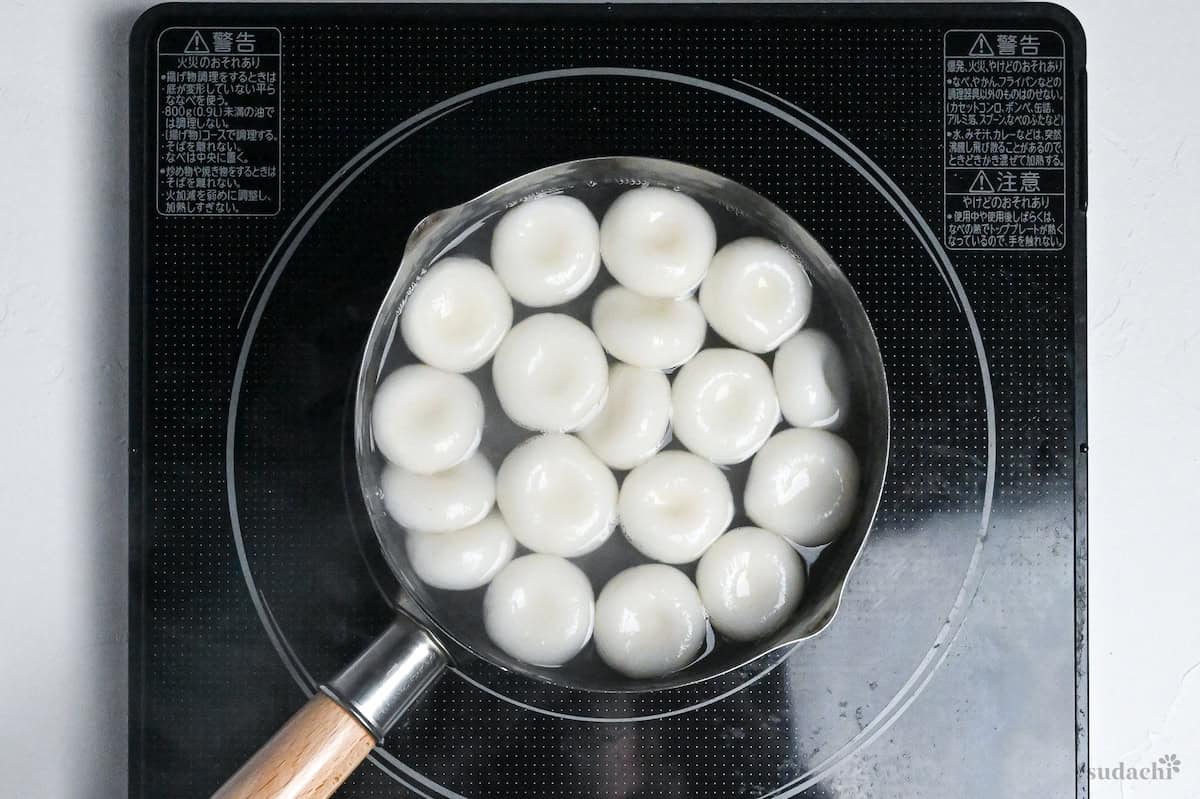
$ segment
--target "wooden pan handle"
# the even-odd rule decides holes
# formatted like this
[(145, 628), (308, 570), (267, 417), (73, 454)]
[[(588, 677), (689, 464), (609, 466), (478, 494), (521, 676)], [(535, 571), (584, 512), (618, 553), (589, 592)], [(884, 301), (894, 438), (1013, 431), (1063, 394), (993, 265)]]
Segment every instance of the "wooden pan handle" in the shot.
[(425, 629), (401, 613), (357, 657), (313, 696), (247, 763), (214, 794), (212, 799), (328, 799), (378, 742), (439, 679), (448, 664), (448, 653)]
[(328, 799), (371, 751), (377, 742), (357, 719), (324, 694), (317, 693), (213, 795), (213, 799)]

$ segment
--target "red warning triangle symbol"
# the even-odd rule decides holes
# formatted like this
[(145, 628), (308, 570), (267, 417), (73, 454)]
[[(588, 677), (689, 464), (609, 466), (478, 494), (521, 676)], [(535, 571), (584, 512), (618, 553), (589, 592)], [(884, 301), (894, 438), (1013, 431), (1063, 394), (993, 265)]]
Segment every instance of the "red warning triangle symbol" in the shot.
[(994, 52), (985, 35), (980, 33), (969, 51), (968, 55), (973, 56), (993, 56)]
[(203, 36), (199, 30), (195, 30), (184, 49), (184, 53), (210, 53), (209, 48)]

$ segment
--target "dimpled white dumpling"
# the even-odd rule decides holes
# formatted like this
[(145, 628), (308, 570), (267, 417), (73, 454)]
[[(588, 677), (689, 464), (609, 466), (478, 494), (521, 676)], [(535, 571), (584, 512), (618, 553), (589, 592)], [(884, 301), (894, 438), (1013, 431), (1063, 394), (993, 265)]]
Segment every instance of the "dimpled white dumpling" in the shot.
[(372, 432), (376, 446), (388, 461), (419, 474), (431, 474), (452, 468), (474, 453), (481, 439), (484, 417), (483, 400), (477, 388), (464, 376), (418, 364), (403, 367), (390, 374), (377, 388), (371, 414)]
[(697, 657), (705, 643), (708, 632), (705, 611), (698, 592), (686, 575), (674, 567), (658, 564), (647, 564), (630, 568), (614, 576), (603, 588), (596, 602), (595, 639), (597, 650), (604, 662), (617, 671), (631, 678), (640, 679), (664, 676), (685, 667)]
[(718, 538), (700, 560), (696, 572), (696, 585), (715, 631), (735, 640), (750, 641), (770, 635), (787, 621), (798, 605), (805, 585), (805, 566), (799, 554), (779, 535), (755, 527), (742, 527), (730, 531)]
[(672, 298), (687, 296), (696, 288), (704, 277), (715, 250), (716, 234), (712, 219), (700, 204), (686, 194), (660, 187), (642, 187), (625, 192), (610, 206), (601, 223), (600, 246), (603, 262), (619, 283), (638, 293), (649, 297)]
[(850, 392), (846, 367), (837, 347), (829, 336), (822, 332), (810, 329), (801, 331), (781, 345), (774, 356), (773, 375), (783, 416), (791, 424), (797, 427), (836, 429), (844, 422), (847, 413)]
[(409, 532), (406, 537), (407, 554), (414, 571), (422, 581), (434, 587), (449, 590), (469, 590), (485, 585), (510, 561), (515, 550), (516, 543), (500, 514), (493, 512), (477, 523), (465, 528), (441, 533)]
[(713, 464), (691, 453), (672, 450), (660, 453), (630, 472), (622, 483), (619, 499), (619, 514), (623, 531), (633, 546), (648, 557), (667, 563), (681, 564), (693, 561), (729, 526), (735, 510), (732, 493), (725, 475)]
[(529, 317), (513, 327), (499, 347), (493, 362), (493, 383), (503, 411), (517, 424), (528, 429), (549, 432), (570, 432), (585, 426), (600, 410), (607, 395), (608, 363), (602, 347), (591, 330), (579, 321), (562, 314), (544, 313)]
[(803, 325), (811, 309), (812, 287), (804, 269), (790, 253), (778, 244), (762, 238), (748, 237), (728, 243), (715, 254), (699, 293), (700, 304), (709, 323), (720, 336), (735, 346), (755, 353), (764, 353), (774, 349)]
[(662, 372), (617, 363), (610, 368), (608, 381), (609, 393), (604, 407), (595, 419), (579, 432), (579, 436), (601, 460), (615, 469), (628, 470), (646, 461), (663, 447), (667, 439), (671, 409), (671, 389), (667, 378)]
[(497, 574), (488, 588), (484, 600), (484, 623), (489, 637), (500, 649), (517, 659), (537, 666), (559, 666), (570, 660), (586, 645), (592, 634), (595, 608), (592, 587), (585, 574), (575, 565), (560, 557), (542, 554), (531, 554), (513, 560)]
[(699, 305), (693, 298), (665, 299), (642, 296), (622, 286), (613, 286), (602, 292), (593, 305), (592, 324), (601, 343), (612, 356), (626, 363), (647, 368), (666, 370), (679, 366), (696, 354), (703, 344), (707, 331), (707, 324)]
[(704, 350), (681, 368), (674, 381), (672, 391), (672, 419), (676, 438), (693, 452), (721, 465), (740, 463), (755, 453), (766, 441), (780, 420), (779, 404), (770, 370), (759, 357), (739, 350), (722, 348)]
[(409, 349), (422, 361), (441, 370), (464, 373), (479, 368), (492, 356), (512, 324), (513, 310), (509, 296), (492, 270), (475, 258), (449, 257), (435, 263), (416, 284), (405, 303), (401, 317), (401, 334)]
[(829, 543), (843, 530), (852, 517), (857, 505), (860, 475), (858, 460), (848, 443), (835, 434), (824, 430), (796, 428), (780, 432), (767, 442), (752, 461), (744, 496), (745, 512), (757, 525), (779, 534), (800, 545), (817, 546)]
[(594, 281), (600, 266), (599, 229), (595, 218), (580, 200), (565, 196), (546, 196), (521, 202), (502, 217), (493, 234), (491, 252), (493, 267), (506, 288), (517, 301), (531, 307), (545, 307), (563, 303), (581, 294)]
[(464, 528), (481, 520), (493, 507), (495, 496), (495, 484), (494, 473), (486, 458), (477, 452), (463, 462), (447, 470), (429, 475), (419, 474), (392, 464), (386, 466), (381, 477), (384, 505), (389, 515), (399, 524), (407, 529), (425, 532), (442, 532)]
[(544, 434), (526, 441), (513, 450), (502, 462), (497, 474), (497, 502), (516, 539), (531, 550), (567, 557), (579, 556), (595, 549), (608, 538), (616, 524), (618, 487), (611, 470), (593, 454), (589, 448), (575, 437), (563, 434)]

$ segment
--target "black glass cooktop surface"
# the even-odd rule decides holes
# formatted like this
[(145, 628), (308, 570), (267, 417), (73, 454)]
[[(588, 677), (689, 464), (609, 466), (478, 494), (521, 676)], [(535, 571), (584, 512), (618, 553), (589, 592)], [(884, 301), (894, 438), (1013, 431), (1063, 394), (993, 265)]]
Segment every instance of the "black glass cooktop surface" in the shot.
[(879, 515), (832, 624), (817, 637), (702, 685), (643, 695), (573, 693), (464, 658), (337, 794), (348, 797), (1063, 797), (1085, 793), (1086, 730), (1083, 327), (1085, 178), (1083, 36), (1072, 17), (1052, 5), (380, 5), (171, 4), (148, 11), (132, 34), (133, 278), (131, 797), (205, 797), (391, 619), (400, 588), (378, 554), (357, 486), (351, 429), (356, 371), (366, 336), (414, 225), (423, 217), (539, 167), (597, 155), (642, 155), (680, 161), (722, 174), (770, 198), (814, 234), (853, 283), (879, 339), (892, 403), (892, 450)]

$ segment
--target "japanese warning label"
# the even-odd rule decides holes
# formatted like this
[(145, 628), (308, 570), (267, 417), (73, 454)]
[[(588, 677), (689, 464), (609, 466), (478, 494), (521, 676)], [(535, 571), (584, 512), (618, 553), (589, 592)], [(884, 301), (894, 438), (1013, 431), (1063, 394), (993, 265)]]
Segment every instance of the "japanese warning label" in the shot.
[(164, 29), (157, 41), (158, 88), (156, 198), (158, 213), (166, 215), (195, 216), (272, 215), (280, 210), (281, 33), (275, 28), (173, 28)]
[(944, 239), (948, 248), (964, 250), (1059, 250), (1066, 245), (1066, 138), (1065, 45), (1060, 35), (1051, 31), (954, 31), (947, 32), (944, 41)]

